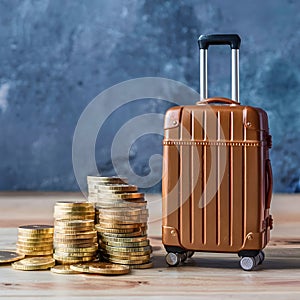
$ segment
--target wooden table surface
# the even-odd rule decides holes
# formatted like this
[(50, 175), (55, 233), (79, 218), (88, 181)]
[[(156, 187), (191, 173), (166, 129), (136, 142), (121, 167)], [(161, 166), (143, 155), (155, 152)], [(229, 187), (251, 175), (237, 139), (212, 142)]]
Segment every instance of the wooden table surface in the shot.
[[(149, 233), (154, 251), (154, 268), (145, 270), (133, 270), (131, 274), (114, 277), (109, 277), (94, 275), (61, 275), (52, 273), (48, 271), (35, 271), (27, 272), (14, 270), (8, 265), (0, 266), (0, 297), (6, 299), (18, 299), (22, 298), (33, 299), (98, 299), (102, 297), (106, 299), (140, 299), (144, 298), (161, 299), (256, 299), (300, 299), (300, 195), (273, 195), (272, 212), (275, 222), (271, 242), (265, 251), (266, 259), (262, 266), (255, 271), (245, 272), (239, 268), (237, 255), (225, 254), (198, 253), (180, 267), (173, 268), (167, 267), (164, 258), (165, 252), (161, 244), (160, 231), (160, 195), (146, 195), (149, 202), (150, 216)], [(2, 193), (0, 195), (0, 249), (14, 249), (17, 238), (17, 229), (18, 225), (41, 223), (51, 224), (53, 220), (52, 216), (54, 203), (59, 200), (77, 200), (83, 198), (79, 193)]]

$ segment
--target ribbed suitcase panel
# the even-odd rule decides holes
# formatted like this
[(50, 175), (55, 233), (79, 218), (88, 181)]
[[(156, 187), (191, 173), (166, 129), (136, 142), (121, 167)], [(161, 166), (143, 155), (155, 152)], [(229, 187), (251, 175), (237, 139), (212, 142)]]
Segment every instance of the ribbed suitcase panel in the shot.
[[(180, 200), (179, 219), (180, 237), (182, 245), (189, 249), (201, 249), (209, 251), (219, 251), (225, 248), (240, 248), (244, 241), (247, 223), (245, 211), (247, 207), (245, 196), (247, 192), (244, 182), (244, 175), (247, 165), (243, 164), (245, 153), (243, 147), (223, 146), (197, 146), (181, 145), (180, 150)], [(245, 140), (243, 125), (243, 114), (238, 110), (239, 117), (234, 112), (206, 111), (196, 111), (187, 109), (183, 111), (180, 141), (187, 141), (208, 141), (213, 140), (221, 142), (225, 140), (236, 141)], [(220, 174), (221, 168), (225, 168), (224, 173)], [(212, 197), (212, 189), (217, 191)], [(194, 159), (198, 156), (199, 160)]]

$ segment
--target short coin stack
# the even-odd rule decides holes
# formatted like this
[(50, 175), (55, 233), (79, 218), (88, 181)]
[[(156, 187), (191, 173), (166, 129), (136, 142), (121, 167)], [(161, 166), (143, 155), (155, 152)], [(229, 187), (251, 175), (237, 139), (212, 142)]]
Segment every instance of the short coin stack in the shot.
[(95, 227), (98, 232), (100, 252), (100, 258), (114, 263), (128, 265), (132, 268), (148, 268), (152, 266), (152, 262), (150, 261), (150, 257), (152, 250), (147, 235), (147, 226), (148, 214), (147, 203), (144, 198), (144, 194), (137, 192), (137, 186), (125, 184), (126, 179), (115, 177), (104, 177), (88, 176), (89, 201), (95, 203), (96, 211), (97, 223)]
[(70, 264), (93, 261), (96, 257), (98, 248), (97, 241), (97, 233), (94, 227), (95, 210), (93, 204), (86, 202), (65, 202), (61, 201), (56, 203), (54, 210), (55, 225), (54, 228), (54, 244), (55, 252), (53, 256), (58, 263), (63, 264)]
[(27, 225), (25, 226), (20, 226), (18, 229), (18, 233), (17, 252), (23, 254), (27, 256), (48, 256), (53, 254), (53, 234), (54, 230), (52, 225)]

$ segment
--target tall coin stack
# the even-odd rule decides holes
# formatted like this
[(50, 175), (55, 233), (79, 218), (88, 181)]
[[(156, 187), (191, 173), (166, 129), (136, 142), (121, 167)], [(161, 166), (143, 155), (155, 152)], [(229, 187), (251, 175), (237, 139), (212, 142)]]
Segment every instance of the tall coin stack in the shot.
[(153, 266), (150, 257), (152, 250), (147, 235), (147, 226), (148, 214), (147, 203), (144, 198), (144, 193), (138, 193), (137, 186), (125, 184), (126, 179), (115, 177), (104, 177), (88, 176), (87, 181), (88, 181), (89, 201), (94, 203), (96, 208), (96, 223), (95, 227), (98, 232), (98, 239), (100, 250), (100, 258), (115, 263), (128, 265), (132, 268), (147, 268)]
[(84, 202), (66, 202), (60, 201), (55, 204), (54, 213), (55, 222), (54, 227), (54, 246), (55, 252), (53, 256), (58, 263), (63, 264), (71, 264), (92, 261), (96, 258), (98, 248), (97, 239), (97, 233), (94, 228), (95, 210), (92, 203)]
[(19, 226), (18, 233), (17, 252), (23, 254), (27, 256), (47, 256), (53, 254), (53, 234), (54, 230), (52, 225), (27, 225), (25, 226)]

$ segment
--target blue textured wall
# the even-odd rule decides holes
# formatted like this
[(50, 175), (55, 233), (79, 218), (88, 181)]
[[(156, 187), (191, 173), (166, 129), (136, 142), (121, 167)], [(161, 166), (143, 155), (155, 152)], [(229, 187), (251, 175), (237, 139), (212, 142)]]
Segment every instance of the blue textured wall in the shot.
[[(235, 32), (241, 34), (242, 40), (240, 69), (241, 73), (241, 103), (260, 106), (269, 113), (273, 141), (272, 158), (275, 181), (275, 192), (299, 192), (300, 160), (300, 14), (300, 2), (291, 0), (254, 0), (250, 1), (222, 0), (189, 1), (95, 0), (48, 0), (34, 1), (0, 0), (0, 124), (1, 128), (0, 149), (0, 190), (77, 190), (77, 185), (73, 174), (71, 152), (73, 132), (80, 114), (92, 98), (105, 89), (121, 81), (144, 76), (160, 76), (180, 81), (198, 90), (198, 56), (197, 39), (200, 33)], [(210, 75), (209, 82), (211, 95), (229, 95), (229, 59), (225, 57), (230, 51), (216, 47), (209, 52), (215, 59), (210, 61)], [(138, 144), (148, 151), (132, 153), (131, 162), (140, 174), (148, 172), (148, 155), (161, 152), (160, 136), (152, 136)], [(154, 101), (147, 101), (136, 111), (145, 112), (153, 110)], [(108, 157), (98, 158), (108, 174), (112, 172)], [(154, 110), (164, 112), (167, 105), (156, 105)]]

